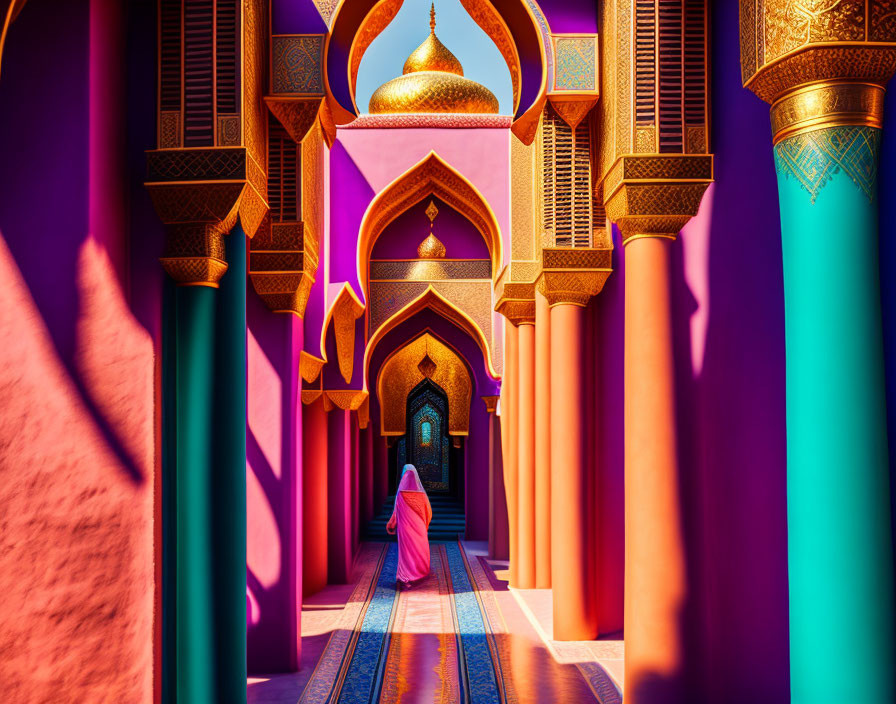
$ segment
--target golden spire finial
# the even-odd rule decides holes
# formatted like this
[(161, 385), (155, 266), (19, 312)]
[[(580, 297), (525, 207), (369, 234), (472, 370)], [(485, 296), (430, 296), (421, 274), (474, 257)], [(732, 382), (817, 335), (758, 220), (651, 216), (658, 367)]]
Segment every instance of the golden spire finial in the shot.
[(430, 17), (430, 21), (431, 33), (434, 34), (436, 25), (436, 14), (435, 12), (434, 1), (431, 6)]

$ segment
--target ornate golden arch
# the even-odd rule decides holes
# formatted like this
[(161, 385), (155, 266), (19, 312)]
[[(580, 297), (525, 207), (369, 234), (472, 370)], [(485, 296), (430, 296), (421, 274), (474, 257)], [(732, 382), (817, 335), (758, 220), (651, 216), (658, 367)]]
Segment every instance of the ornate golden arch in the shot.
[(470, 181), (443, 160), (433, 151), (428, 156), (396, 179), (376, 196), (368, 207), (361, 224), (358, 242), (358, 275), (365, 301), (369, 298), (368, 266), (375, 241), (388, 225), (400, 215), (430, 195), (435, 195), (456, 209), (469, 219), (482, 235), (490, 252), (493, 278), (500, 270), (503, 262), (502, 239), (496, 217), (484, 197)]
[(465, 436), (469, 434), (469, 415), (473, 384), (469, 369), (463, 358), (455, 349), (439, 338), (431, 330), (427, 329), (389, 355), (380, 369), (377, 380), (377, 395), (381, 411), (381, 434), (385, 436), (398, 436), (406, 434), (406, 409), (408, 394), (425, 379), (429, 378), (443, 390), (448, 398), (448, 418), (449, 434), (453, 436)]
[[(460, 0), (471, 17), (495, 44), (504, 59), (510, 73), (513, 95), (514, 133), (527, 144), (531, 143), (546, 96), (548, 80), (548, 59), (546, 47), (550, 41), (550, 30), (543, 12), (534, 0), (512, 0), (498, 4), (504, 5), (503, 14), (492, 0)], [(337, 123), (343, 124), (353, 121), (358, 111), (355, 100), (358, 71), (365, 52), (377, 36), (391, 23), (405, 0), (340, 0), (330, 23), (331, 30), (326, 39), (323, 58), (325, 86), (328, 103)], [(541, 40), (538, 45), (542, 69), (541, 86), (536, 98), (520, 112), (522, 66), (516, 41), (504, 17), (509, 5), (513, 6), (511, 12), (528, 20)], [(331, 40), (339, 33), (338, 41), (348, 43), (348, 37), (340, 36), (343, 22), (348, 28), (351, 35), (347, 69), (348, 88), (355, 114), (351, 113), (334, 97), (327, 72)]]
[(381, 325), (367, 343), (364, 358), (364, 391), (369, 390), (369, 367), (373, 352), (391, 330), (418, 313), (428, 308), (450, 321), (473, 338), (482, 352), (487, 371), (493, 379), (499, 379), (500, 375), (495, 371), (488, 342), (481, 328), (466, 314), (438, 293), (433, 287), (429, 286), (425, 292), (394, 314)]

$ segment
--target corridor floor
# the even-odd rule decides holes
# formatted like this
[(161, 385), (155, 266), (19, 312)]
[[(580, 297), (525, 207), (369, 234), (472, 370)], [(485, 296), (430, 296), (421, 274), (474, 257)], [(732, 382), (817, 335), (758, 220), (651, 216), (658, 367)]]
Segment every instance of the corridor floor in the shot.
[(303, 608), (302, 628), (303, 636), (302, 670), (294, 674), (249, 678), (248, 698), (249, 704), (363, 704), (370, 702), (472, 704), (551, 702), (617, 704), (622, 701), (616, 679), (621, 677), (622, 642), (558, 643), (550, 640), (550, 590), (508, 590), (501, 571), (488, 562), (475, 544), (431, 543), (431, 575), (408, 591), (395, 589), (396, 544), (366, 543), (361, 548), (352, 585), (332, 586), (309, 598)]

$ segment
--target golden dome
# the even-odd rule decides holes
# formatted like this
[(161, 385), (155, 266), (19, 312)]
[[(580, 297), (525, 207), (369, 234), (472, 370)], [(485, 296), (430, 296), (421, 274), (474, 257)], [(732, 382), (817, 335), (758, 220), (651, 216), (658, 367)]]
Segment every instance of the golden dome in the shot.
[(499, 109), (498, 99), (485, 87), (464, 77), (462, 66), (457, 58), (445, 47), (435, 34), (435, 10), (433, 5), (431, 10), (430, 35), (406, 60), (402, 75), (380, 86), (372, 95), (369, 105), (370, 114), (421, 113), (497, 113)]
[(444, 244), (431, 232), (428, 237), (421, 242), (417, 249), (419, 259), (441, 259), (446, 257), (446, 249)]

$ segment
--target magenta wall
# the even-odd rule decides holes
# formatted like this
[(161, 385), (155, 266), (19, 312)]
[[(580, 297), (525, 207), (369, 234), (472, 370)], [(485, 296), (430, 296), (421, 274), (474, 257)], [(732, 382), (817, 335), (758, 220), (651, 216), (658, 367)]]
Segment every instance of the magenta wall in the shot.
[(491, 259), (488, 247), (480, 232), (466, 217), (439, 198), (431, 197), (425, 199), (400, 215), (384, 229), (374, 245), (371, 259), (417, 259), (417, 246), (430, 234), (430, 221), (425, 212), (432, 201), (439, 212), (433, 224), (433, 233), (446, 246), (446, 259)]
[(302, 320), (292, 314), (273, 314), (252, 290), (247, 297), (248, 345), (247, 465), (247, 592), (248, 605), (247, 648), (249, 671), (259, 673), (296, 670), (299, 662), (302, 570), (302, 406), (300, 396), (299, 357), (303, 343)]
[(153, 91), (131, 89), (131, 82), (153, 85), (154, 4), (132, 2), (126, 16), (114, 0), (74, 0), (62, 3), (31, 0), (9, 30), (0, 85), (4, 127), (0, 135), (0, 257), (0, 347), (4, 358), (0, 370), (0, 464), (5, 480), (0, 485), (4, 517), (0, 545), (0, 590), (7, 602), (0, 618), (0, 640), (5, 646), (0, 668), (4, 701), (149, 701), (153, 698), (157, 559), (153, 496), (158, 490), (158, 414), (160, 314), (163, 278), (158, 262), (163, 236), (141, 183), (145, 163), (142, 151), (155, 140)]

